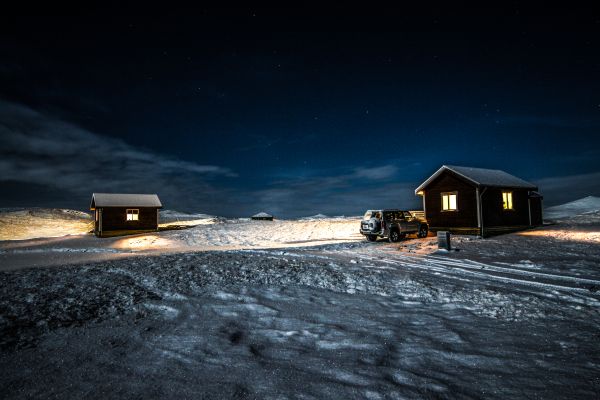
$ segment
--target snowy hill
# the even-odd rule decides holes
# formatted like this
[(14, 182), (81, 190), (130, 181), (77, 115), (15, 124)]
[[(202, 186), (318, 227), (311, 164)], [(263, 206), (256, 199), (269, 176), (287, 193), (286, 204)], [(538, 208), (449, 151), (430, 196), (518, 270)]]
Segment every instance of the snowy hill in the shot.
[(159, 213), (161, 223), (180, 222), (196, 220), (207, 219), (212, 219), (216, 217), (211, 215), (201, 213), (193, 214), (186, 213), (173, 210), (161, 210)]
[(299, 218), (299, 220), (317, 220), (330, 218), (326, 215), (322, 214), (318, 213), (320, 214), (316, 214), (316, 215)]
[(233, 220), (225, 220), (220, 223), (207, 224), (186, 230), (165, 232), (164, 237), (175, 242), (182, 242), (189, 246), (226, 246), (232, 249), (259, 247), (287, 247), (301, 245), (341, 243), (349, 241), (359, 241), (363, 239), (359, 231), (359, 220), (350, 218), (344, 219), (327, 218), (327, 219), (301, 220), (276, 220), (267, 224), (257, 225), (257, 221), (239, 219)]
[(296, 220), (301, 221), (305, 221), (326, 220), (345, 220), (349, 219), (356, 220), (356, 219), (360, 220), (362, 216), (348, 216), (342, 215), (334, 216), (330, 216), (323, 214), (320, 213), (315, 215), (304, 217), (299, 218)]
[(550, 219), (561, 219), (583, 214), (599, 212), (600, 210), (600, 197), (589, 196), (584, 198), (580, 199), (564, 204), (547, 208), (544, 212), (544, 217)]
[(62, 209), (36, 208), (6, 208), (0, 210), (0, 240), (19, 240), (44, 237), (56, 237), (60, 236), (85, 234), (94, 228), (91, 216), (84, 212), (74, 210)]

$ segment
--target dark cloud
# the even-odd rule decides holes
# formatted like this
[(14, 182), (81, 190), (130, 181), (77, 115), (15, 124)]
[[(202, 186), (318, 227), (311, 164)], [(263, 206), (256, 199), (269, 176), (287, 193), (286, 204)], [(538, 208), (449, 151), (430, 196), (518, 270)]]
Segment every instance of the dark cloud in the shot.
[(388, 179), (394, 177), (398, 171), (397, 166), (393, 165), (386, 165), (381, 167), (361, 168), (356, 168), (354, 174), (356, 178), (362, 178), (375, 180), (379, 180)]
[[(398, 208), (416, 209), (421, 207), (420, 200), (413, 191), (418, 184), (412, 176), (428, 177), (421, 164), (398, 160), (360, 166), (342, 166), (331, 169), (282, 169), (249, 186), (243, 184), (245, 178), (226, 166), (206, 165), (168, 156), (145, 148), (143, 141), (137, 145), (94, 133), (77, 125), (12, 102), (0, 100), (0, 206), (49, 206), (85, 209), (92, 192), (157, 192), (167, 208), (231, 216), (246, 216), (259, 211), (266, 211), (284, 218), (310, 215), (320, 213), (331, 215), (357, 215), (370, 208)], [(600, 172), (587, 174), (545, 178), (536, 181), (548, 205), (559, 204), (590, 195), (600, 195)], [(270, 141), (267, 136), (256, 136), (258, 147)], [(580, 156), (595, 158), (596, 150), (588, 154), (582, 152)]]
[(322, 171), (316, 172), (311, 177), (288, 177), (275, 182), (265, 189), (254, 192), (253, 196), (258, 204), (266, 210), (274, 214), (283, 213), (294, 216), (300, 216), (321, 213), (329, 215), (357, 215), (369, 208), (412, 208), (419, 207), (419, 199), (414, 196), (415, 183), (409, 182), (400, 183), (396, 181), (399, 171), (395, 165), (385, 165), (377, 167), (365, 167), (355, 168), (348, 172), (328, 175)]
[(49, 205), (84, 209), (92, 192), (157, 192), (168, 208), (237, 216), (248, 215), (259, 210), (265, 210), (283, 217), (303, 216), (317, 213), (338, 214), (357, 214), (370, 207), (398, 207), (404, 204), (413, 206), (417, 203), (412, 192), (414, 183), (399, 184), (392, 182), (400, 170), (393, 164), (370, 167), (350, 167), (329, 171), (311, 171), (308, 177), (289, 174), (264, 180), (263, 187), (243, 190), (235, 185), (239, 178), (237, 173), (226, 167), (200, 164), (170, 157), (145, 149), (142, 142), (139, 146), (91, 132), (76, 125), (39, 112), (25, 106), (0, 100), (0, 135), (2, 142), (0, 149), (0, 173), (4, 188), (1, 206), (36, 205)]
[(600, 196), (600, 172), (593, 173), (556, 177), (550, 177), (541, 179), (534, 182), (538, 185), (544, 196), (545, 206), (550, 206), (562, 204), (588, 196)]
[[(194, 207), (210, 201), (212, 197), (222, 193), (224, 189), (217, 189), (213, 182), (218, 179), (233, 179), (238, 175), (228, 168), (212, 165), (203, 165), (165, 156), (145, 149), (142, 142), (138, 147), (120, 140), (99, 135), (69, 123), (43, 114), (24, 106), (0, 100), (0, 172), (1, 180), (5, 182), (18, 182), (48, 188), (68, 194), (77, 199), (88, 197), (93, 192), (156, 192), (186, 208)], [(64, 206), (75, 206), (71, 201)], [(32, 200), (25, 198), (24, 202)]]

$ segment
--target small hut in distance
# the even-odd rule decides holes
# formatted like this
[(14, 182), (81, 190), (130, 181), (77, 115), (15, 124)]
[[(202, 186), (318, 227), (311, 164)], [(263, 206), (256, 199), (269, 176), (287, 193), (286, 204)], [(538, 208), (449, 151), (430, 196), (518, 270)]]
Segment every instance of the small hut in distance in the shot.
[(251, 217), (252, 220), (256, 220), (273, 221), (273, 216), (269, 214), (264, 212), (261, 212), (256, 214)]

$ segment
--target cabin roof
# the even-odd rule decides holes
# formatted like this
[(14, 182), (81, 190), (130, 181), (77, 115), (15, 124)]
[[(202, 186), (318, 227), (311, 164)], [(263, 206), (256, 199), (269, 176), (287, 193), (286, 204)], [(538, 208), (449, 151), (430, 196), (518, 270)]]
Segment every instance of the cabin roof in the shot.
[(131, 194), (109, 193), (93, 193), (91, 202), (90, 209), (94, 209), (97, 207), (151, 207), (162, 208), (161, 202), (156, 194)]
[(538, 190), (537, 186), (513, 175), (507, 173), (501, 170), (457, 166), (444, 165), (424, 182), (415, 190), (416, 194), (425, 188), (441, 174), (445, 171), (451, 171), (477, 186), (520, 188), (532, 190)]

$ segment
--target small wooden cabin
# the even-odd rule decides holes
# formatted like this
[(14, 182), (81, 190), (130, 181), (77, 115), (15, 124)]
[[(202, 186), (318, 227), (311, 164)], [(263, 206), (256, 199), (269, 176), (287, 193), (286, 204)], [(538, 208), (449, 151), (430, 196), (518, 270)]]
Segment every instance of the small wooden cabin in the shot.
[(269, 214), (264, 212), (259, 212), (261, 213), (256, 214), (251, 217), (252, 220), (262, 220), (273, 221), (274, 217), (273, 216)]
[(538, 188), (533, 184), (500, 170), (444, 165), (416, 189), (415, 193), (423, 197), (423, 208), (431, 231), (449, 231), (454, 233), (471, 234), (486, 236), (525, 229), (543, 224), (542, 205), (543, 197), (537, 192)]
[(94, 234), (99, 237), (158, 230), (159, 211), (162, 207), (160, 200), (156, 194), (128, 194), (106, 193), (94, 193), (91, 201), (90, 210), (94, 211)]

